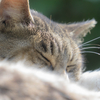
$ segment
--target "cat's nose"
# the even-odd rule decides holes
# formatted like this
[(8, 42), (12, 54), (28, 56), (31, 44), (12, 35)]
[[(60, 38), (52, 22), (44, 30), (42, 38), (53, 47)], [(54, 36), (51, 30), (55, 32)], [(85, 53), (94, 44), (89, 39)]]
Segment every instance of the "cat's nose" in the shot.
[(50, 70), (54, 70), (53, 66), (51, 64), (49, 68)]

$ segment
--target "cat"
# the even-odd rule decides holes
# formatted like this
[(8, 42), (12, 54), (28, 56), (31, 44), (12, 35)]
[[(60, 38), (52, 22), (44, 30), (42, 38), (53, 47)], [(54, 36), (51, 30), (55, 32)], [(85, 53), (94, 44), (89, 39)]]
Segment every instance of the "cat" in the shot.
[[(100, 98), (99, 93), (93, 92), (91, 92), (79, 86), (84, 80), (84, 78), (82, 78), (82, 73), (84, 65), (84, 60), (79, 47), (80, 46), (82, 42), (82, 38), (94, 27), (95, 27), (96, 22), (94, 19), (86, 21), (76, 23), (66, 24), (62, 24), (54, 22), (49, 19), (43, 15), (34, 10), (30, 10), (29, 5), (29, 1), (27, 0), (1, 0), (0, 5), (0, 59), (3, 60), (7, 59), (7, 62), (1, 61), (0, 64), (0, 76), (2, 81), (0, 81), (0, 96), (1, 100), (9, 100), (13, 99), (16, 100), (20, 100), (24, 99), (29, 100), (33, 99), (38, 100), (53, 100), (57, 99), (64, 100), (99, 100)], [(23, 60), (24, 59), (25, 59), (24, 66), (27, 65), (27, 68), (23, 68), (21, 64), (17, 66), (18, 62)], [(71, 80), (77, 81), (79, 85), (77, 87), (77, 83), (74, 84), (74, 86), (70, 83), (70, 79)], [(48, 73), (42, 70), (45, 67), (47, 71), (48, 69)], [(55, 84), (51, 81), (54, 76)], [(75, 92), (75, 90), (78, 90), (83, 91), (79, 93), (79, 91)], [(12, 68), (10, 64), (14, 63), (13, 67)], [(63, 80), (65, 80), (60, 83), (59, 79)], [(67, 79), (64, 78), (63, 75), (67, 77)], [(36, 71), (35, 68), (40, 68)], [(75, 89), (70, 87), (74, 87), (75, 85)], [(38, 70), (41, 69), (41, 72)], [(53, 72), (55, 73), (53, 76)], [(97, 84), (93, 86), (95, 87)], [(66, 89), (65, 91), (62, 89)], [(50, 75), (49, 73), (50, 70)], [(43, 74), (40, 73), (42, 72)], [(58, 88), (57, 86), (58, 83)]]
[[(37, 65), (29, 66), (29, 67), (25, 65), (25, 61), (20, 61), (16, 63), (15, 62), (1, 61), (0, 64), (0, 100), (100, 100), (100, 92), (93, 91), (93, 90), (89, 88), (89, 90), (88, 90), (84, 88), (83, 87), (71, 82), (66, 81), (65, 78), (58, 74), (55, 74), (51, 72), (46, 72), (46, 71), (34, 68)], [(81, 79), (86, 78), (88, 79), (86, 80), (82, 80), (79, 82), (83, 82), (90, 86), (91, 86), (90, 83), (88, 83), (86, 82), (90, 80), (90, 78), (96, 78), (95, 75), (91, 75), (91, 74), (84, 77), (84, 74)], [(91, 81), (90, 82), (93, 83), (93, 80), (95, 81), (95, 82), (99, 82), (99, 84), (96, 84), (95, 87), (98, 86), (100, 87), (100, 82), (95, 79), (95, 80), (94, 79)], [(100, 74), (97, 74), (96, 73), (98, 80), (100, 75)], [(100, 73), (100, 71), (98, 72)], [(89, 75), (89, 77), (87, 76)], [(100, 88), (99, 89), (100, 91)]]
[(69, 72), (69, 77), (73, 78), (73, 80), (77, 80), (79, 79), (82, 72), (83, 64), (83, 58), (80, 50), (79, 45), (81, 42), (82, 37), (83, 37), (95, 26), (96, 22), (94, 19), (83, 22), (68, 24), (60, 24), (52, 21), (43, 15), (33, 10), (30, 10), (29, 5), (29, 1), (27, 0), (2, 0), (0, 4), (0, 58), (3, 59), (13, 60), (17, 61), (25, 58), (28, 63), (33, 64), (39, 64), (41, 69), (42, 68), (47, 65), (47, 69), (57, 72), (59, 74), (64, 75)]

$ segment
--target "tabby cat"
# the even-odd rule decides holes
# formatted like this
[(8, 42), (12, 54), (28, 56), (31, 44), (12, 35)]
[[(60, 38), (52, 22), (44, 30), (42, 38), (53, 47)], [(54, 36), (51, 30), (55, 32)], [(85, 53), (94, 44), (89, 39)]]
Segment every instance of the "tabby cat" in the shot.
[(17, 61), (25, 58), (28, 63), (33, 64), (39, 64), (41, 68), (45, 66), (47, 66), (47, 68), (56, 72), (63, 75), (64, 73), (68, 72), (71, 77), (76, 80), (78, 80), (82, 71), (83, 63), (83, 59), (78, 45), (81, 43), (81, 40), (90, 30), (92, 28), (95, 26), (96, 22), (93, 18), (93, 20), (89, 20), (85, 22), (74, 23), (70, 24), (60, 24), (52, 21), (43, 15), (33, 10), (30, 10), (28, 0), (2, 0), (0, 4), (0, 57), (1, 59), (5, 59), (5, 58), (9, 60)]
[[(43, 15), (33, 10), (30, 10), (29, 5), (29, 1), (27, 0), (0, 0), (0, 60), (7, 60), (7, 62), (3, 61), (0, 61), (0, 100), (100, 100), (100, 96), (99, 93), (93, 92), (91, 92), (80, 87), (75, 84), (74, 85), (64, 78), (65, 77), (62, 78), (63, 75), (67, 76), (68, 74), (70, 80), (76, 80), (82, 85), (90, 89), (91, 87), (91, 81), (94, 82), (92, 86), (93, 88), (97, 87), (98, 91), (100, 85), (96, 83), (100, 83), (98, 80), (94, 81), (92, 80), (99, 79), (99, 72), (95, 75), (90, 74), (90, 76), (88, 77), (82, 74), (84, 60), (82, 56), (80, 48), (79, 48), (82, 42), (82, 38), (95, 26), (96, 22), (94, 19), (83, 22), (68, 24), (62, 24), (54, 22), (49, 19)], [(43, 70), (39, 71), (40, 68), (46, 68), (46, 69), (51, 71), (51, 73), (47, 73)], [(52, 72), (58, 73), (54, 76)], [(37, 70), (33, 68), (39, 67), (39, 69)], [(25, 61), (21, 63), (18, 62), (23, 61), (24, 59)], [(24, 67), (23, 67), (22, 63), (24, 63)]]

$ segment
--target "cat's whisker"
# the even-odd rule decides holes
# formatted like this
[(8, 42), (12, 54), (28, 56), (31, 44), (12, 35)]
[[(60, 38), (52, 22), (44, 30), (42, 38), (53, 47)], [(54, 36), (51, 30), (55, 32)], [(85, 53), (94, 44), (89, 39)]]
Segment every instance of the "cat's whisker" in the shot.
[(95, 54), (100, 55), (100, 53), (91, 51), (84, 51), (80, 53), (91, 53)]
[(87, 44), (83, 46), (88, 46), (92, 45), (99, 46), (100, 48), (100, 45), (98, 44)]
[(84, 46), (84, 45), (94, 41), (100, 39), (100, 37), (96, 37), (98, 38), (95, 38), (82, 44), (78, 46), (80, 47)]
[(79, 50), (91, 49), (96, 49), (94, 48), (99, 49), (100, 49), (100, 47), (85, 47), (87, 48), (83, 48)]

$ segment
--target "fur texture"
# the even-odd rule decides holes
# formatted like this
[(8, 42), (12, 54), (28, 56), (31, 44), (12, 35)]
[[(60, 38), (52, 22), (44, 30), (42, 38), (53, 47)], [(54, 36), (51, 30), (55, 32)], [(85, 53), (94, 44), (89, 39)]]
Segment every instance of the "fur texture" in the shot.
[[(1, 62), (0, 63), (0, 96), (0, 100), (36, 100), (100, 100), (100, 92), (91, 91), (87, 90), (81, 86), (77, 85), (76, 83), (72, 83), (67, 80), (65, 80), (65, 78), (53, 73), (42, 70), (36, 68), (34, 70), (33, 66), (29, 67), (24, 65), (24, 61), (21, 61), (17, 63), (10, 63), (3, 61)], [(91, 83), (86, 80), (83, 79), (84, 83), (86, 82), (87, 85), (91, 85)], [(99, 78), (98, 75), (98, 71), (96, 74), (97, 74), (96, 78), (100, 79)], [(100, 81), (98, 85), (99, 87), (100, 83)], [(37, 65), (34, 65), (35, 68)], [(83, 78), (87, 78), (87, 75), (86, 77), (82, 76), (85, 77)], [(92, 77), (91, 73), (90, 76)], [(81, 85), (83, 85), (82, 83)]]
[(17, 60), (26, 58), (28, 60), (25, 60), (31, 64), (40, 64), (40, 68), (41, 67), (47, 66), (47, 68), (53, 70), (58, 73), (63, 75), (67, 71), (74, 80), (78, 80), (79, 79), (82, 72), (83, 63), (83, 59), (81, 53), (81, 52), (78, 46), (81, 41), (81, 38), (85, 36), (89, 30), (95, 26), (96, 22), (94, 19), (89, 21), (76, 23), (68, 24), (62, 24), (56, 23), (47, 18), (43, 15), (33, 10), (30, 10), (29, 7), (28, 0), (2, 0), (0, 4), (0, 58), (2, 59), (6, 58), (9, 60), (13, 60), (17, 61)]
[[(83, 64), (83, 58), (79, 46), (82, 42), (82, 38), (95, 26), (96, 22), (94, 19), (83, 22), (74, 23), (70, 24), (62, 24), (54, 22), (49, 19), (43, 15), (33, 10), (30, 10), (29, 5), (29, 1), (27, 0), (1, 0), (0, 3), (0, 59), (2, 60), (6, 59), (8, 61), (1, 61), (0, 64), (0, 100), (100, 100), (100, 92), (95, 92), (100, 90), (99, 73), (99, 72), (94, 73), (96, 72), (89, 73), (89, 72), (82, 74)], [(25, 61), (24, 62), (21, 60), (25, 59)], [(75, 80), (72, 83), (71, 80)], [(45, 69), (47, 70), (42, 70)]]

